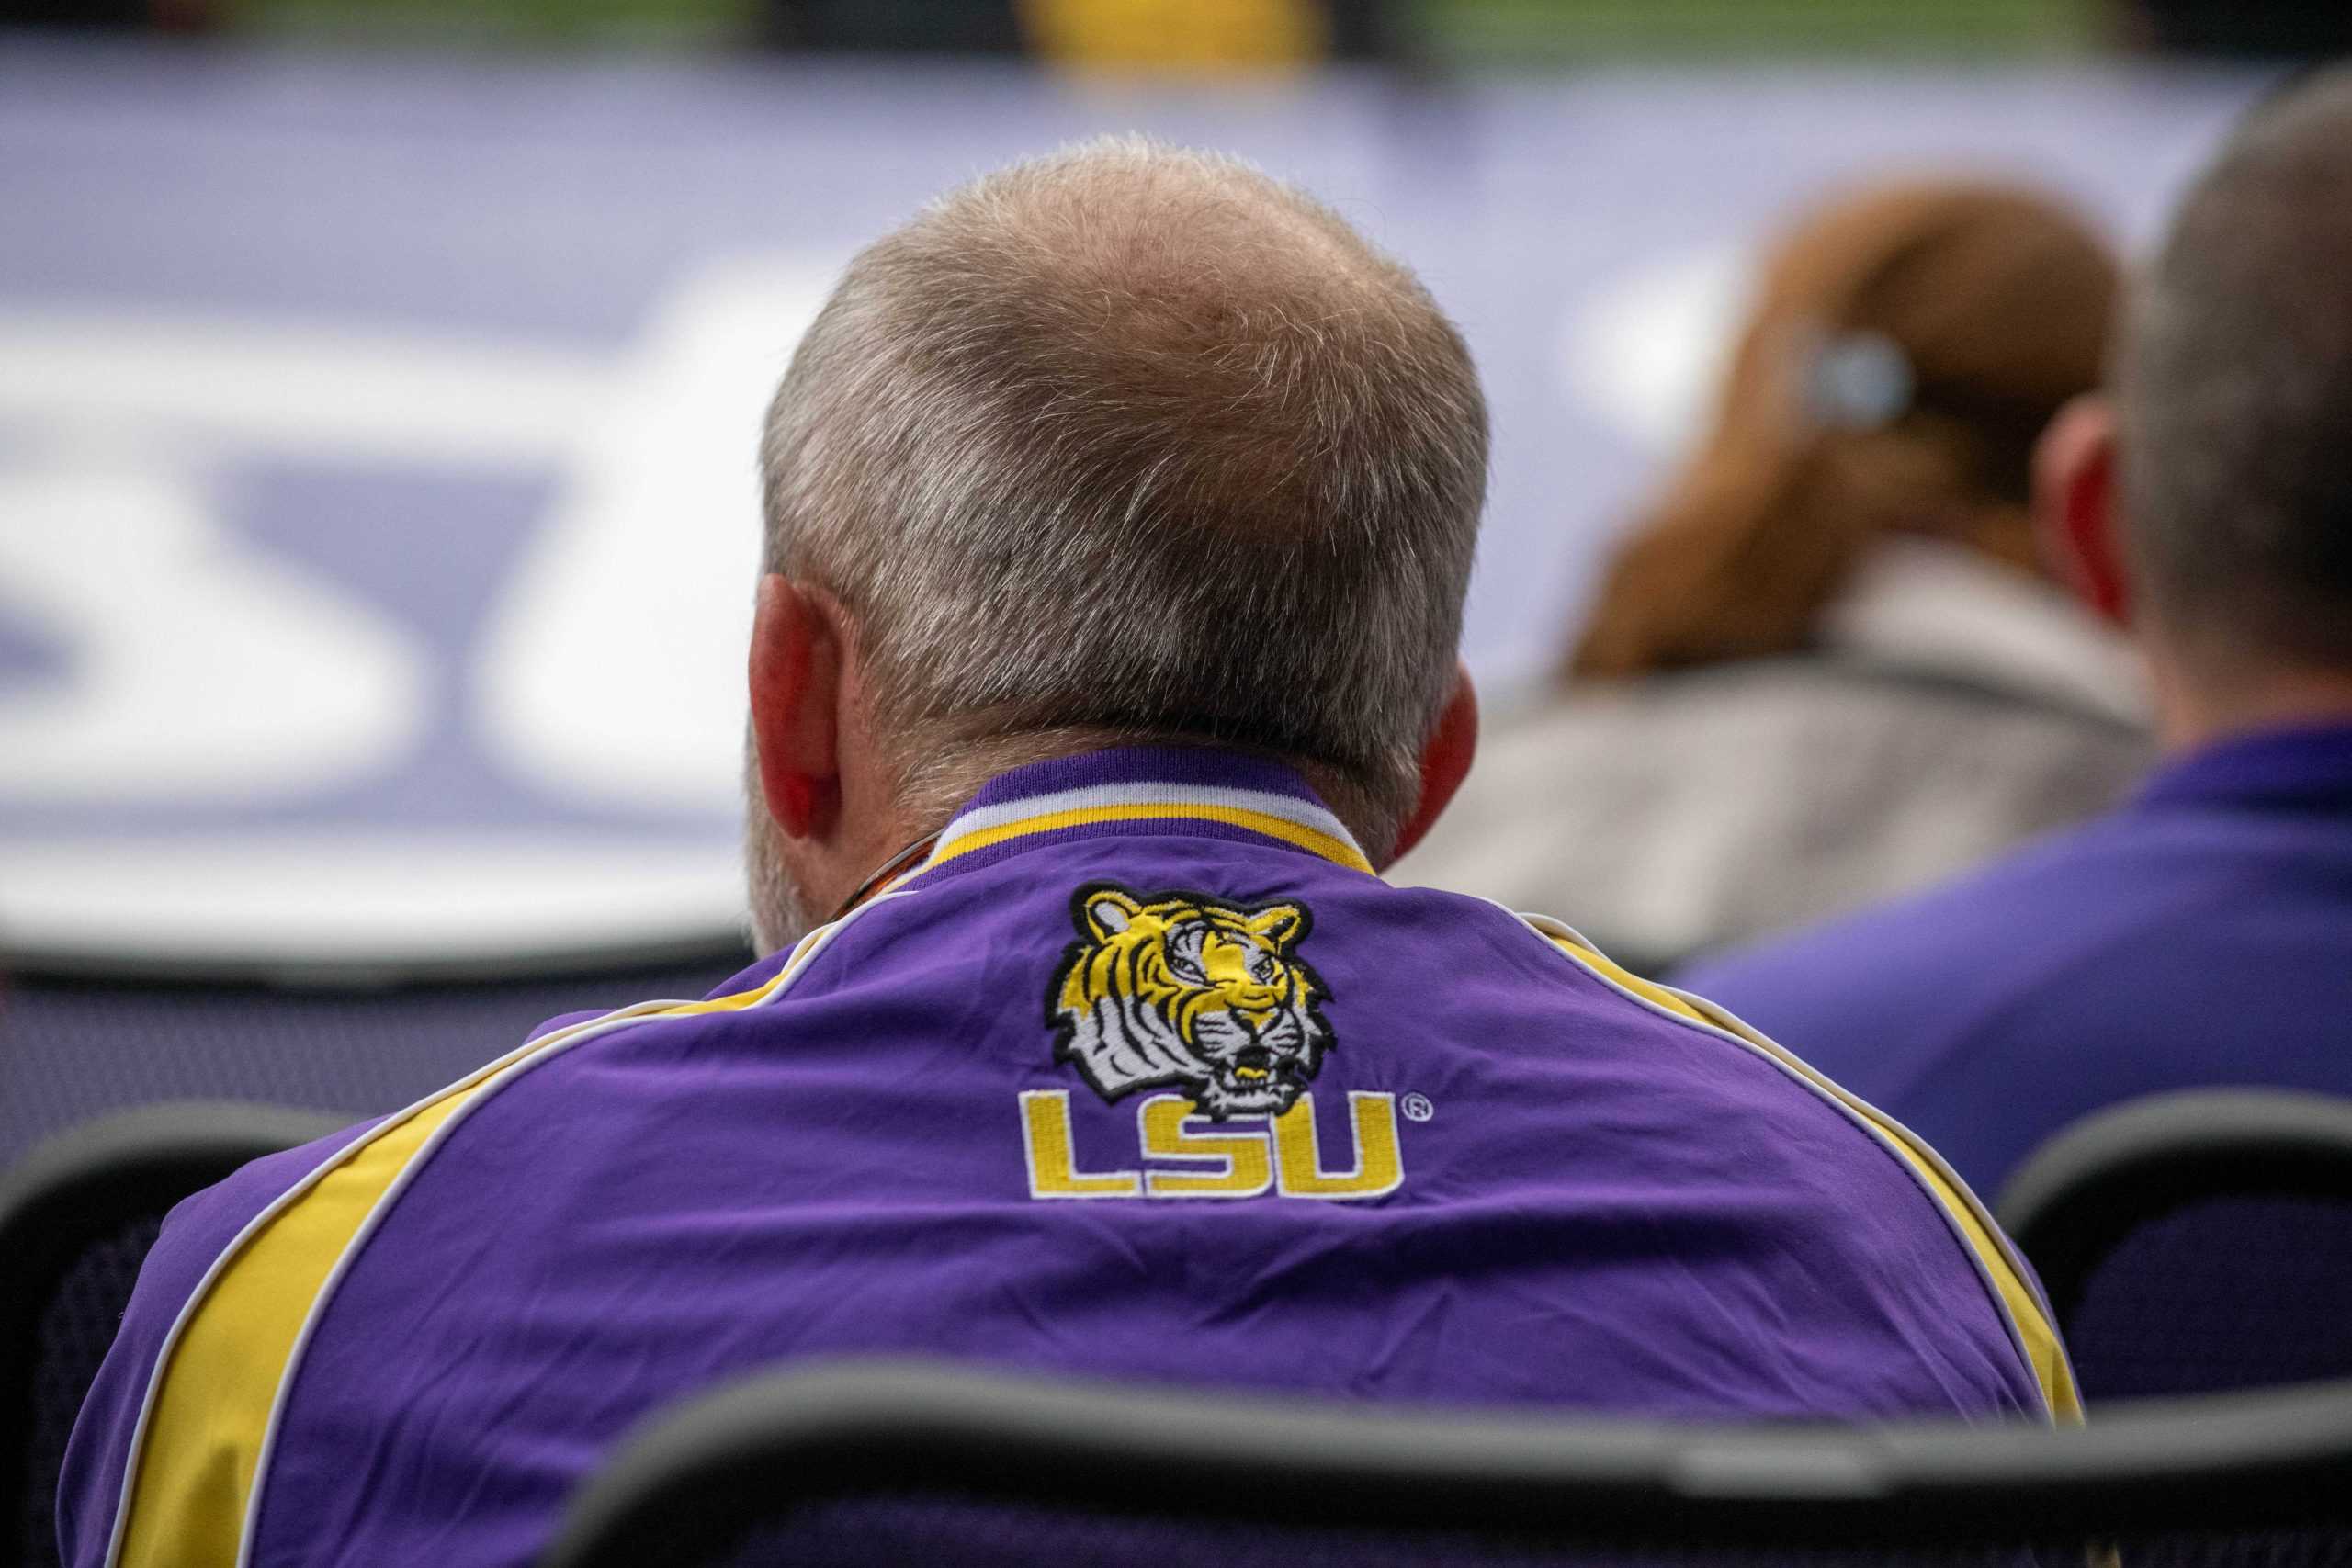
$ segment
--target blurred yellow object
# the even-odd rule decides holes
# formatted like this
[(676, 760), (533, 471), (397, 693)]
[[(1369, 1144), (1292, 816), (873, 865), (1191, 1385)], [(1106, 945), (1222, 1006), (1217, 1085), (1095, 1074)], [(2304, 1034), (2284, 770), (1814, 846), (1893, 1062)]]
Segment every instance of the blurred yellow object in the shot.
[(1061, 63), (1093, 69), (1193, 72), (1283, 70), (1301, 67), (1321, 59), (1329, 46), (1329, 22), (1318, 0), (1017, 0), (1023, 30), (1038, 56)]

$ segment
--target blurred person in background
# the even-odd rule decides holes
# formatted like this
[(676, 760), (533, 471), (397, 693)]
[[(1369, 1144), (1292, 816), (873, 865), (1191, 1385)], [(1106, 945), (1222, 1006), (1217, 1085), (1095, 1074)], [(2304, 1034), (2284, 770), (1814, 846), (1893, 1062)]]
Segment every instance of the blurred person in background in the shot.
[(2146, 763), (2141, 687), (2127, 647), (2044, 573), (2029, 513), (2032, 443), (2060, 407), (2098, 382), (2117, 269), (2103, 242), (2069, 210), (2021, 189), (1919, 182), (1862, 191), (1810, 215), (1771, 254), (1709, 435), (1616, 552), (1554, 705), (1489, 741), (1454, 807), (1400, 870), (1401, 879), (1488, 896), (1515, 908), (1571, 909), (1602, 947), (1641, 970), (1925, 885), (2044, 829), (2076, 821), (2116, 801)]
[(2352, 1093), (2352, 71), (2336, 70), (2255, 114), (2190, 192), (2126, 315), (2110, 399), (2086, 399), (2053, 426), (2041, 452), (2041, 508), (2086, 604), (2131, 629), (2150, 667), (2165, 764), (2126, 807), (1942, 888), (1699, 968), (1687, 981), (1775, 1032), (1946, 1151), (1968, 1179), (1991, 1190), (2045, 1136), (2112, 1101), (2176, 1089), (2241, 1085)]
[(1626, 976), (1558, 926), (1375, 875), (1442, 808), (1471, 761), (1476, 719), (1455, 649), (1487, 478), (1486, 403), (1464, 343), (1414, 277), (1312, 199), (1228, 161), (1119, 141), (1021, 165), (954, 194), (860, 254), (802, 342), (771, 410), (763, 448), (765, 564), (750, 656), (749, 881), (763, 960), (709, 998), (558, 1021), (508, 1056), (408, 1111), (256, 1164), (173, 1212), (72, 1438), (58, 1517), (75, 1568), (311, 1562), (521, 1565), (543, 1547), (569, 1490), (639, 1417), (726, 1375), (796, 1356), (905, 1351), (1123, 1381), (1685, 1415), (2074, 1416), (2077, 1404), (2053, 1333), (1991, 1220), (1925, 1149), (1733, 1021)]

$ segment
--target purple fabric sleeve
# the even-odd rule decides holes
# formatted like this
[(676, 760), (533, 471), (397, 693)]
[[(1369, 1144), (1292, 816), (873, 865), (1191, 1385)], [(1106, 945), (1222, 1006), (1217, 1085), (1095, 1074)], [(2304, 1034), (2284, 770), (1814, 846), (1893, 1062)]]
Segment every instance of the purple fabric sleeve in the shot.
[(154, 1366), (177, 1317), (216, 1259), (254, 1217), (301, 1179), (375, 1124), (371, 1121), (345, 1128), (320, 1140), (251, 1162), (223, 1181), (186, 1199), (172, 1210), (144, 1263), (119, 1330), (92, 1385), (72, 1435), (61, 1473), (57, 1513), (61, 1562), (68, 1568), (97, 1568), (105, 1562), (131, 1449)]

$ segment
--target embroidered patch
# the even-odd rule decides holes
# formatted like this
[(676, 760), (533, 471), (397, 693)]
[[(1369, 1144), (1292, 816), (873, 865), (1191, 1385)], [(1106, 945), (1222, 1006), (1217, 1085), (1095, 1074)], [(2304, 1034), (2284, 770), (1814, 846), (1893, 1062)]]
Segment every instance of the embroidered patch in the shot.
[(1106, 1102), (1147, 1088), (1171, 1086), (1187, 1094), (1199, 1113), (1219, 1122), (1234, 1115), (1282, 1114), (1306, 1091), (1333, 1040), (1317, 1005), (1329, 996), (1321, 979), (1295, 951), (1313, 927), (1308, 908), (1295, 901), (1245, 908), (1180, 891), (1141, 897), (1114, 883), (1082, 886), (1072, 897), (1071, 918), (1080, 939), (1069, 949), (1046, 992), (1047, 1022), (1057, 1031), (1055, 1059), (1071, 1064)]

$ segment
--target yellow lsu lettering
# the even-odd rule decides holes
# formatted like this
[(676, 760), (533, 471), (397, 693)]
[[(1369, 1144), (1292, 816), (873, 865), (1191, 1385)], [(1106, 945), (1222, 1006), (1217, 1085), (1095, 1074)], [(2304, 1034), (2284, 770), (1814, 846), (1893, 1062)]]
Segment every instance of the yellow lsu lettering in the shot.
[(1190, 1100), (1177, 1093), (1151, 1096), (1137, 1110), (1140, 1158), (1206, 1168), (1081, 1171), (1077, 1168), (1066, 1090), (1032, 1090), (1019, 1095), (1031, 1195), (1036, 1199), (1248, 1198), (1272, 1190), (1283, 1197), (1325, 1201), (1350, 1201), (1380, 1197), (1398, 1190), (1404, 1175), (1393, 1095), (1351, 1091), (1348, 1096), (1353, 1166), (1337, 1172), (1323, 1168), (1311, 1096), (1304, 1096), (1268, 1126), (1261, 1117), (1217, 1124), (1197, 1115)]
[(1355, 1163), (1353, 1170), (1333, 1174), (1321, 1169), (1315, 1119), (1309, 1099), (1303, 1097), (1273, 1124), (1281, 1191), (1287, 1196), (1330, 1200), (1349, 1200), (1384, 1195), (1400, 1187), (1403, 1174), (1394, 1097), (1388, 1094), (1351, 1092), (1348, 1097)]
[(1035, 1198), (1058, 1199), (1132, 1198), (1143, 1190), (1140, 1174), (1134, 1170), (1089, 1175), (1077, 1172), (1069, 1114), (1067, 1090), (1038, 1090), (1021, 1093), (1025, 1153), (1032, 1195)]
[(1193, 1104), (1183, 1096), (1165, 1093), (1144, 1100), (1137, 1111), (1142, 1153), (1148, 1159), (1206, 1163), (1219, 1168), (1214, 1173), (1149, 1171), (1146, 1178), (1148, 1194), (1154, 1197), (1244, 1198), (1262, 1194), (1273, 1185), (1274, 1173), (1266, 1137), (1255, 1128), (1236, 1133), (1204, 1134), (1189, 1130), (1185, 1122), (1193, 1116)]

